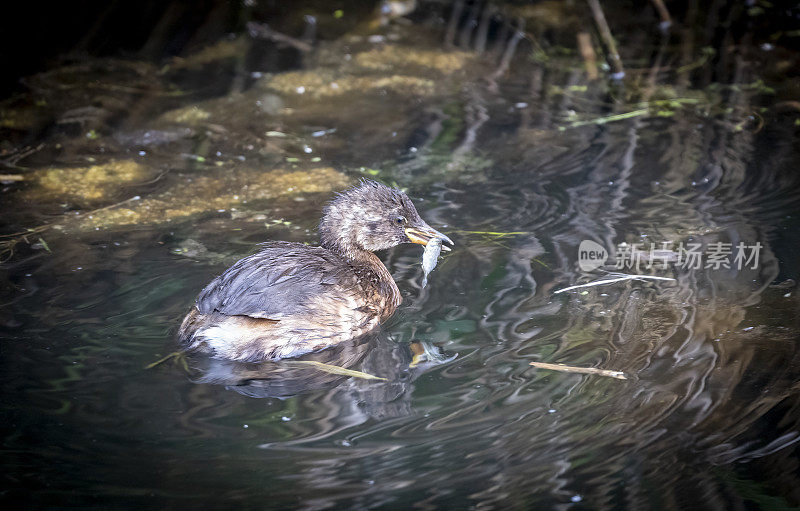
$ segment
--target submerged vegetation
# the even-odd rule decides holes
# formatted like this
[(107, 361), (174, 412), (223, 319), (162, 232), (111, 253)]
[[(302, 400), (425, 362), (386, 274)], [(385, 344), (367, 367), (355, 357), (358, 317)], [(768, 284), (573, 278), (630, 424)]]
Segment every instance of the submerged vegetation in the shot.
[(86, 203), (101, 201), (116, 193), (121, 187), (138, 182), (142, 182), (153, 176), (154, 171), (137, 162), (128, 160), (113, 160), (85, 167), (53, 167), (34, 172), (31, 178), (38, 185), (28, 190), (27, 200), (35, 202), (49, 199), (62, 200), (69, 200)]
[[(599, 38), (586, 37), (600, 4), (592, 4), (592, 11), (562, 2), (545, 2), (527, 7), (475, 3), (469, 12), (455, 2), (444, 33), (419, 25), (397, 23), (360, 25), (314, 47), (269, 29), (267, 36), (300, 49), (307, 63), (302, 69), (271, 73), (254, 81), (247, 91), (236, 80), (229, 94), (197, 103), (198, 91), (184, 88), (183, 75), (219, 66), (240, 69), (242, 56), (256, 45), (244, 35), (174, 58), (161, 68), (144, 62), (107, 60), (58, 68), (24, 79), (31, 89), (0, 104), (1, 126), (8, 135), (4, 143), (6, 198), (12, 202), (68, 204), (68, 209), (109, 206), (84, 218), (85, 227), (110, 227), (169, 221), (241, 206), (248, 200), (275, 198), (290, 189), (299, 194), (331, 191), (346, 184), (326, 163), (366, 163), (378, 167), (373, 176), (403, 186), (446, 180), (480, 182), (497, 169), (518, 166), (517, 158), (500, 162), (492, 155), (558, 151), (560, 133), (632, 120), (680, 116), (724, 122), (732, 132), (757, 132), (778, 115), (792, 112), (791, 89), (786, 83), (769, 83), (728, 48), (685, 32), (671, 37), (664, 31), (651, 67), (634, 67), (644, 57), (625, 47), (625, 80), (598, 80), (592, 67), (604, 50), (603, 20), (597, 18)], [(778, 57), (764, 61), (763, 77), (786, 68), (796, 56), (771, 50), (778, 41), (791, 41), (791, 33), (774, 32), (760, 50)], [(31, 133), (53, 121), (60, 133), (41, 132), (37, 145), (12, 145), (25, 132)], [(505, 137), (476, 142), (486, 126), (517, 124)], [(359, 140), (361, 154), (370, 154), (368, 163), (346, 154), (346, 140)], [(381, 106), (387, 93), (397, 107), (392, 115)], [(274, 167), (280, 162), (302, 166), (289, 174)], [(739, 15), (760, 21), (765, 8)], [(188, 163), (192, 171), (183, 178), (171, 177)], [(570, 34), (577, 29), (579, 52), (571, 47)], [(382, 131), (373, 130), (375, 113), (381, 112)], [(38, 227), (12, 218), (17, 230)], [(158, 104), (174, 105), (169, 111), (155, 116)], [(120, 114), (140, 120), (119, 125)], [(736, 79), (730, 82), (722, 75), (732, 68)], [(677, 54), (668, 45), (670, 41), (680, 43)], [(338, 113), (349, 102), (348, 117)], [(39, 160), (61, 162), (40, 167)], [(137, 160), (130, 160), (129, 151), (139, 152)], [(120, 95), (134, 101), (129, 109)], [(496, 95), (499, 80), (505, 94)], [(670, 19), (661, 9), (662, 23)], [(384, 133), (392, 134), (387, 147)]]

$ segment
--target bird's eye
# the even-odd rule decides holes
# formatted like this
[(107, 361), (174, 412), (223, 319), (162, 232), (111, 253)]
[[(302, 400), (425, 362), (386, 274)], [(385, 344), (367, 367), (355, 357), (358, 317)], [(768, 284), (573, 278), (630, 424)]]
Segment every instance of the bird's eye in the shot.
[(396, 216), (395, 223), (398, 225), (402, 225), (406, 223), (406, 218), (402, 216), (398, 216), (397, 218)]

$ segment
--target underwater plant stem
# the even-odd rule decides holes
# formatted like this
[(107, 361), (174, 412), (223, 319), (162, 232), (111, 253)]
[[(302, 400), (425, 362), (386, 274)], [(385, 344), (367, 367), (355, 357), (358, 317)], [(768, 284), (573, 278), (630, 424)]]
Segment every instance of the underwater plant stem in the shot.
[(460, 20), (464, 5), (464, 0), (456, 0), (453, 4), (451, 14), (445, 34), (444, 45), (448, 48), (452, 48), (454, 44), (458, 24)]
[(484, 7), (476, 33), (474, 45), (474, 49), (478, 54), (482, 54), (485, 51), (488, 32), (489, 27), (492, 17), (496, 11), (494, 5), (486, 3)]
[(497, 85), (496, 80), (507, 72), (510, 66), (510, 62), (513, 57), (519, 42), (526, 35), (524, 31), (524, 21), (522, 18), (518, 18), (517, 23), (517, 27), (507, 45), (497, 69), (495, 71), (488, 79), (489, 85), (489, 90), (493, 92), (497, 92)]
[(459, 37), (458, 46), (462, 48), (468, 49), (474, 26), (478, 24), (477, 20), (481, 3), (475, 1), (469, 11), (466, 23), (464, 23)]
[(577, 35), (577, 42), (579, 51), (584, 61), (584, 63), (589, 80), (595, 80), (599, 77), (596, 60), (597, 60), (595, 51), (592, 43), (590, 34), (587, 32), (579, 32)]
[(661, 19), (661, 24), (663, 28), (668, 28), (671, 24), (671, 17), (669, 12), (663, 1), (664, 0), (651, 0), (655, 7), (658, 12)]
[(614, 39), (601, 6), (598, 0), (587, 0), (599, 32), (608, 50), (608, 55), (614, 78), (621, 79), (625, 74), (623, 65)]

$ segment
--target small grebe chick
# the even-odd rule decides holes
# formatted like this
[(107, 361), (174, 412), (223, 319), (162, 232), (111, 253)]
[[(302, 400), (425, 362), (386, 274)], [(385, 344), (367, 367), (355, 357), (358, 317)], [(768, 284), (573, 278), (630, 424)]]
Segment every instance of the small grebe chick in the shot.
[(450, 239), (423, 222), (406, 193), (366, 179), (357, 186), (340, 193), (326, 206), (319, 228), (321, 243), (318, 247), (289, 242), (267, 242), (260, 252), (240, 260), (204, 288), (196, 300), (196, 304), (183, 321), (178, 336), (188, 349), (201, 351), (216, 357), (242, 361), (255, 361), (293, 357), (325, 348), (367, 332), (392, 315), (402, 300), (394, 279), (374, 252), (408, 242), (426, 245), (433, 238), (452, 244)]

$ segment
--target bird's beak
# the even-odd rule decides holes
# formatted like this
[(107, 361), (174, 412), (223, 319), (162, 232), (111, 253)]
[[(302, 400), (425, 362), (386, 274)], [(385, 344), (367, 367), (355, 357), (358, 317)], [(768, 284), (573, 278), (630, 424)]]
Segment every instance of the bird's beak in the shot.
[[(413, 243), (425, 245), (431, 240), (435, 238), (441, 239), (444, 242), (454, 245), (453, 241), (450, 238), (426, 224), (423, 221), (421, 224), (406, 228), (405, 232), (410, 241)], [(451, 251), (450, 247), (442, 245), (442, 249), (446, 251)]]

